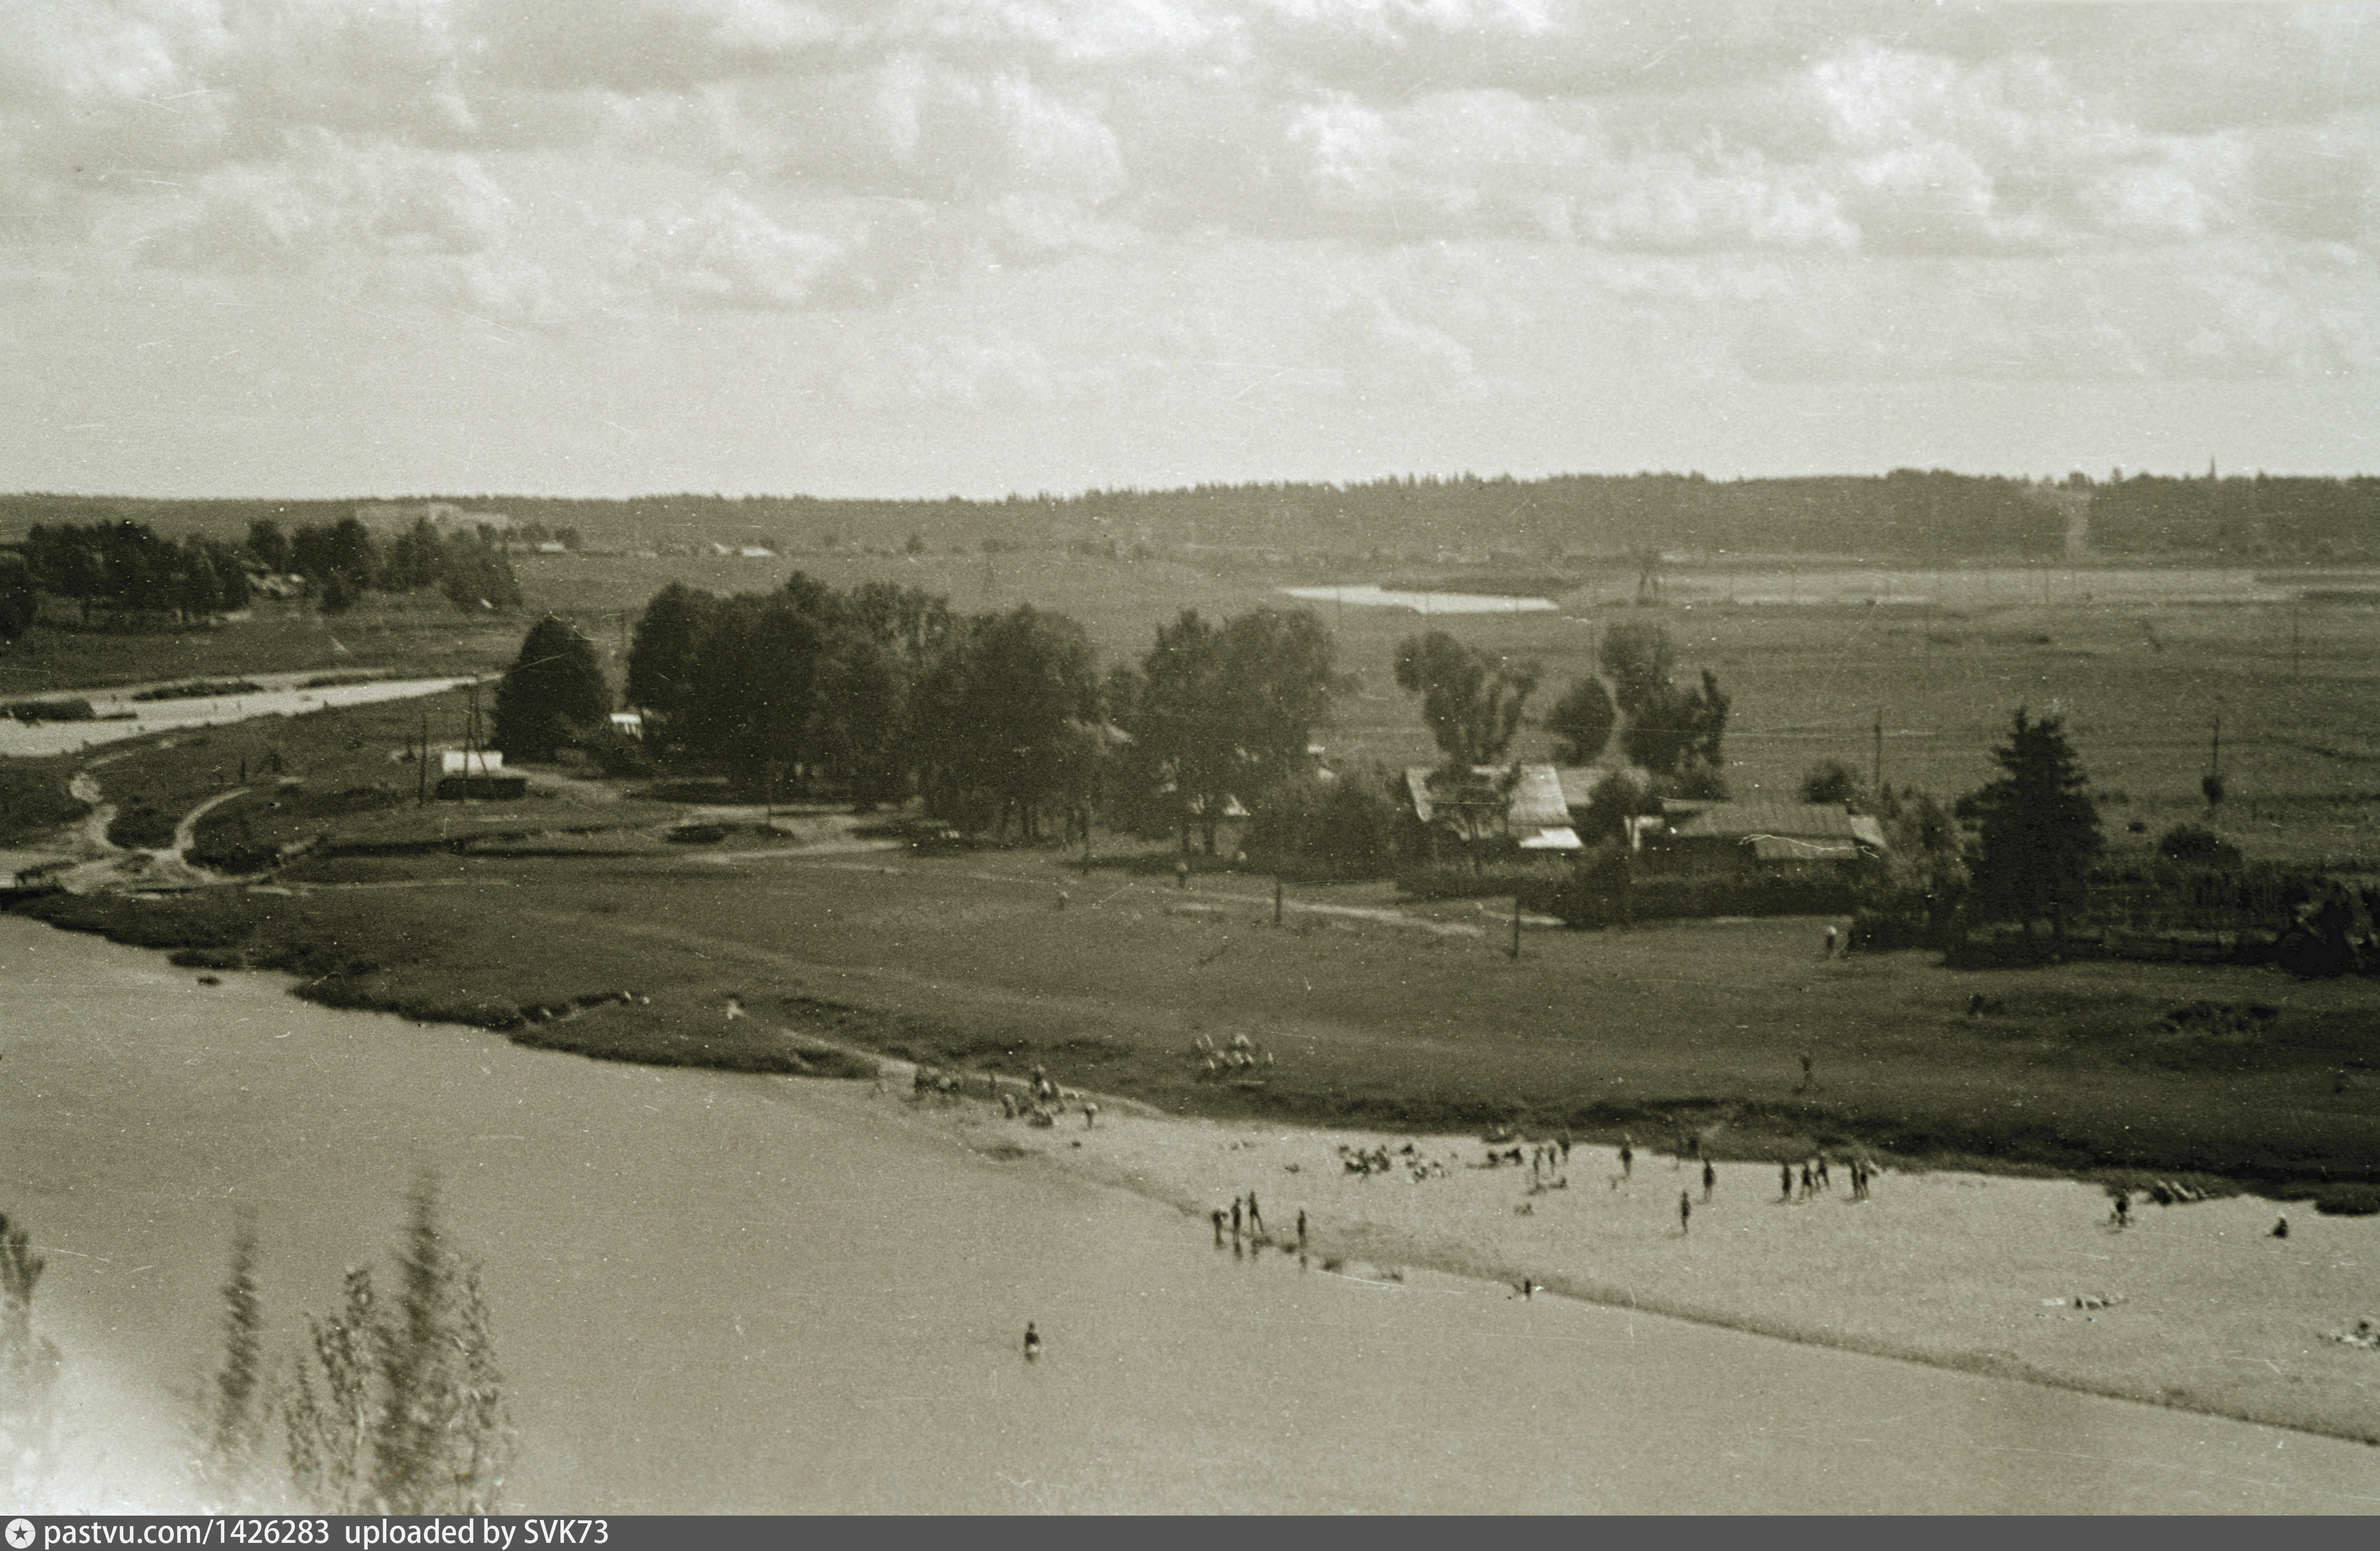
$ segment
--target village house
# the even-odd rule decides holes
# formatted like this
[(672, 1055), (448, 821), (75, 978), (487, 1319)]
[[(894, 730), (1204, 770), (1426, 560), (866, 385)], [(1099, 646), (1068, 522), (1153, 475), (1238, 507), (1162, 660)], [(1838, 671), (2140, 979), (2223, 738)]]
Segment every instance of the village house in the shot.
[(1746, 802), (1671, 805), (1668, 830), (1652, 843), (1664, 870), (1706, 875), (1741, 874), (1745, 872), (1839, 874), (1886, 856), (1890, 848), (1879, 822), (1871, 816), (1851, 813), (1843, 805)]

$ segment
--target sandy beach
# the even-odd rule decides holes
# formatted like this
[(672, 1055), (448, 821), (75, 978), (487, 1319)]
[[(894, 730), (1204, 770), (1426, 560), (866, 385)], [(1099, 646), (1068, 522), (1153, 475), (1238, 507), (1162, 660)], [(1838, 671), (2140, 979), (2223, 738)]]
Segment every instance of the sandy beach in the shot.
[[(1400, 1135), (1173, 1118), (1102, 1098), (1095, 1125), (1072, 1108), (1052, 1128), (1038, 1128), (978, 1097), (915, 1099), (917, 1123), (955, 1128), (974, 1145), (1035, 1166), (1077, 1169), (1182, 1208), (1184, 1234), (1211, 1239), (1208, 1213), (1253, 1192), (1264, 1215), (1265, 1244), (1249, 1230), (1253, 1254), (1295, 1254), (1297, 1214), (1307, 1214), (1310, 1260), (1375, 1276), (1412, 1266), (1496, 1281), (1770, 1336), (2380, 1443), (2380, 1350), (2337, 1339), (2363, 1318), (2380, 1323), (2380, 1218), (2333, 1218), (2246, 1195), (2159, 1207), (2136, 1197), (2129, 1229), (2110, 1226), (2110, 1199), (2096, 1184), (1951, 1172), (1880, 1172), (1866, 1201), (1854, 1203), (1844, 1160), (1835, 1159), (1831, 1190), (1786, 1202), (1775, 1163), (1718, 1163), (1711, 1199), (1704, 1201), (1698, 1163), (1655, 1153), (1641, 1137), (1626, 1174), (1614, 1147), (1574, 1145), (1560, 1184), (1535, 1188), (1529, 1166), (1482, 1167), (1490, 1148), (1478, 1137)], [(1347, 1170), (1341, 1150), (1388, 1146), (1394, 1167), (1366, 1175)], [(1680, 1231), (1680, 1192), (1694, 1199), (1690, 1231)]]

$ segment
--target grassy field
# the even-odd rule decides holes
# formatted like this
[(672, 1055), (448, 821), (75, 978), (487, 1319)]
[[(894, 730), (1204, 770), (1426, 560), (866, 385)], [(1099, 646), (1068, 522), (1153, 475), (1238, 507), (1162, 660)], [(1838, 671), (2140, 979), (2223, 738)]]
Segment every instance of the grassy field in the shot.
[[(200, 837), (222, 853), (318, 837), (375, 852), (302, 863), (284, 878), (298, 892), (44, 902), (44, 915), (150, 944), (298, 971), (321, 999), (513, 1027), (522, 1039), (623, 1059), (742, 1065), (808, 1058), (759, 1026), (804, 1028), (939, 1063), (1029, 1069), (1173, 1109), (1420, 1126), (1527, 1121), (1645, 1136), (1692, 1125), (1743, 1157), (1859, 1137), (1913, 1155), (2068, 1168), (2199, 1169), (2262, 1179), (2366, 1178), (2380, 1161), (2380, 989), (2362, 980), (2303, 984), (2264, 970), (2113, 964), (1960, 973), (1910, 954), (1821, 963), (1814, 921), (1703, 922), (1610, 933), (1530, 932), (1515, 963), (1493, 909), (1461, 901), (1397, 915), (1385, 885), (1298, 890), (1276, 929), (1266, 880), (1209, 874), (1186, 894), (1108, 839), (1094, 868), (1051, 853), (862, 854), (733, 837), (709, 849), (665, 841), (688, 802), (565, 780), (518, 804), (413, 806), (416, 769), (402, 757), (427, 713), (433, 744), (461, 737), (460, 693), (191, 733), (125, 753), (97, 772), (111, 797), (153, 831), (248, 775), (251, 790), (211, 815)], [(1741, 795), (1782, 794), (1821, 757), (1869, 767), (1881, 712), (1885, 778), (1949, 795), (1980, 783), (2015, 704), (2064, 714), (2119, 844), (2144, 847), (2168, 824), (2208, 818), (2197, 789), (2218, 711), (2231, 798), (2211, 821), (2254, 856), (2360, 866), (2380, 853), (2380, 742), (2370, 731), (2380, 616), (2363, 602), (2189, 601), (2197, 582), (2103, 599), (2059, 585), (2046, 602), (1973, 588), (1956, 603), (1663, 606), (1686, 671), (1711, 666), (1734, 697), (1730, 778)], [(38, 634), (0, 660), (0, 687), (23, 695), (170, 676), (319, 668), (492, 669), (510, 659), (525, 622), (459, 616), (440, 600), (373, 599), (338, 622), (282, 611), (206, 631), (155, 636)], [(837, 585), (882, 576), (948, 593), (961, 610), (1031, 602), (1076, 613), (1110, 659), (1136, 654), (1179, 608), (1229, 615), (1316, 576), (1038, 554), (840, 559), (810, 567)], [(671, 578), (725, 590), (774, 586), (791, 564), (563, 556), (523, 563), (530, 605), (577, 617), (617, 659), (635, 610)], [(1324, 608), (1359, 685), (1324, 737), (1335, 758), (1402, 763), (1431, 757), (1414, 707), (1389, 684), (1389, 657), (1417, 615)], [(1594, 636), (1628, 606), (1633, 577), (1615, 574), (1564, 596), (1558, 612), (1427, 622), (1547, 667), (1551, 694), (1591, 665)], [(10, 834), (56, 818), (72, 758), (8, 768)], [(1191, 1042), (1245, 1033), (1276, 1055), (1258, 1087), (1209, 1079)], [(1534, 729), (1515, 752), (1545, 756)], [(1966, 1016), (1979, 992), (2000, 1011)]]
[[(1049, 853), (692, 854), (648, 853), (569, 858), (438, 854), (338, 858), (291, 870), (292, 897), (226, 891), (149, 901), (51, 899), (41, 913), (155, 946), (197, 944), (206, 963), (265, 963), (315, 976), (321, 1000), (516, 1027), (540, 1043), (628, 1059), (743, 1064), (760, 1022), (859, 1041), (916, 1060), (1020, 1073), (1041, 1062), (1062, 1081), (1178, 1109), (1422, 1128), (1516, 1121), (1664, 1139), (1681, 1127), (1709, 1128), (1722, 1155), (1762, 1156), (1858, 1139), (1915, 1157), (1986, 1157), (2058, 1168), (2200, 1169), (2259, 1179), (2364, 1178), (2380, 1160), (2380, 988), (2360, 980), (2301, 984), (2267, 971), (2092, 963), (2034, 971), (1949, 972), (1912, 953), (1825, 963), (1806, 920), (1693, 923), (1610, 934), (1531, 931), (1515, 963), (1494, 918), (1450, 904), (1436, 913), (1458, 935), (1361, 915), (1293, 909), (1275, 929), (1264, 880), (1208, 873), (1188, 892), (1120, 865), (1083, 869)], [(1275, 1055), (1255, 1087), (1208, 1076), (1193, 1046), (1202, 1033), (1220, 1043), (1243, 1033)], [(1297, 891), (1296, 904), (1377, 904), (1377, 889)], [(1977, 992), (1999, 1003), (1988, 1017), (1964, 1012)]]

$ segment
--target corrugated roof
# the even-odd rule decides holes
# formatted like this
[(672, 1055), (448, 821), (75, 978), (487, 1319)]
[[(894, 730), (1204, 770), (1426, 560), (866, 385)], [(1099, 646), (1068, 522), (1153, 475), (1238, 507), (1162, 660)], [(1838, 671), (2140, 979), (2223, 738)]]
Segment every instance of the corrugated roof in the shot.
[(1673, 832), (1681, 839), (1706, 838), (1754, 842), (1755, 854), (1764, 860), (1850, 859), (1864, 846), (1881, 852), (1889, 848), (1879, 823), (1870, 816), (1851, 814), (1839, 805), (1766, 803), (1722, 803), (1712, 805), (1679, 824)]
[[(1513, 833), (1568, 827), (1572, 820), (1559, 771), (1551, 764), (1522, 764), (1504, 817)], [(1440, 798), (1431, 791), (1430, 781), (1439, 771), (1430, 767), (1408, 767), (1405, 771), (1407, 788), (1417, 818), (1428, 823)], [(1473, 768), (1472, 775), (1482, 782), (1494, 783), (1511, 773), (1513, 766), (1481, 766)]]

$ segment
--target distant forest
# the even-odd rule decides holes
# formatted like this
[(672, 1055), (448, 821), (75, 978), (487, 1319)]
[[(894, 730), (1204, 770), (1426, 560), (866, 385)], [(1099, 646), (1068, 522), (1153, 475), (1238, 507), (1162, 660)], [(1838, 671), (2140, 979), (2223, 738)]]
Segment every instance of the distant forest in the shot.
[(1468, 476), (1392, 479), (1351, 485), (1278, 483), (937, 502), (679, 494), (606, 500), (484, 495), (332, 501), (188, 501), (24, 494), (0, 496), (0, 542), (42, 525), (128, 521), (236, 539), (261, 518), (293, 528), (358, 517), (375, 528), (399, 529), (436, 503), (464, 524), (492, 517), (516, 539), (567, 538), (571, 548), (679, 550), (704, 545), (759, 545), (783, 552), (1067, 548), (1103, 553), (1231, 551), (1279, 558), (1558, 562), (1659, 551), (1680, 555), (1819, 554), (1947, 563), (2059, 557), (2076, 541), (2090, 553), (2243, 560), (2369, 560), (2380, 558), (2380, 477), (2084, 478), (2049, 482), (1905, 469), (1877, 476), (1711, 480), (1698, 474), (1567, 475), (1535, 480)]

